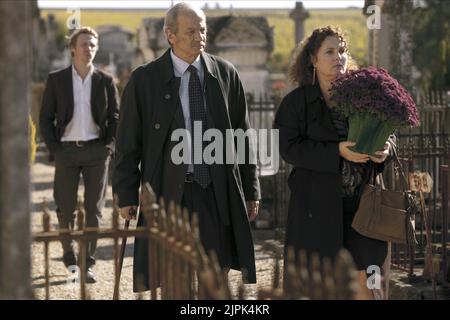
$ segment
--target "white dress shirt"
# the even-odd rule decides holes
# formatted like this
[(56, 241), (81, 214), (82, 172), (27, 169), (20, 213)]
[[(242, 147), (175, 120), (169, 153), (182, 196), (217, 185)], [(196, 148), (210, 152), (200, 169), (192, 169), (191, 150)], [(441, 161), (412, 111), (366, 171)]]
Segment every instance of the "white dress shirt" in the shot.
[(94, 71), (94, 67), (91, 68), (84, 80), (80, 77), (74, 66), (72, 66), (73, 99), (74, 103), (73, 117), (66, 127), (63, 135), (60, 141), (86, 141), (99, 138), (99, 128), (94, 121), (92, 116), (91, 103), (92, 75)]
[[(182, 107), (183, 114), (185, 123), (185, 127), (190, 133), (192, 138), (193, 136), (191, 125), (190, 111), (189, 98), (189, 85), (190, 73), (187, 69), (190, 65), (186, 62), (175, 55), (172, 50), (170, 52), (174, 68), (174, 75), (181, 78), (179, 91), (179, 95)], [(201, 61), (200, 55), (193, 61), (192, 65), (196, 68), (202, 87), (204, 87), (204, 72), (203, 67)], [(188, 155), (192, 163), (192, 147), (189, 143)], [(189, 164), (188, 172), (193, 172), (193, 165)], [(205, 105), (206, 108), (206, 102)]]

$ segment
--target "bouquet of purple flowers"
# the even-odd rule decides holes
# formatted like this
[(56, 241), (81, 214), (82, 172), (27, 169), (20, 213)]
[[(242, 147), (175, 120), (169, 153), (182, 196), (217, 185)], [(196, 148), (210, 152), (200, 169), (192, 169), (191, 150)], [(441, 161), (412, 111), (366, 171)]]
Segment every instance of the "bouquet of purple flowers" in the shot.
[(331, 91), (331, 99), (334, 109), (349, 119), (349, 132), (347, 140), (357, 143), (352, 149), (360, 153), (373, 154), (377, 151), (382, 149), (388, 137), (396, 130), (403, 127), (415, 127), (420, 125), (419, 114), (415, 103), (409, 93), (395, 79), (391, 77), (385, 69), (369, 67), (346, 73), (333, 81)]

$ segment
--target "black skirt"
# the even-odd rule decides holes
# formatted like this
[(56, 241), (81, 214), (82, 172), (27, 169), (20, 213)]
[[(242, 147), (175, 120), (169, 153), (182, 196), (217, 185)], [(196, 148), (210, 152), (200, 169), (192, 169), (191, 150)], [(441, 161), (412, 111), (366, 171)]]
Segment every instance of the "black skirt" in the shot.
[(379, 266), (381, 270), (387, 255), (388, 246), (387, 242), (366, 237), (360, 234), (351, 227), (352, 222), (358, 206), (358, 194), (356, 191), (354, 196), (348, 197), (343, 197), (343, 207), (344, 247), (350, 252), (353, 257), (357, 271), (366, 270), (369, 266), (374, 265)]

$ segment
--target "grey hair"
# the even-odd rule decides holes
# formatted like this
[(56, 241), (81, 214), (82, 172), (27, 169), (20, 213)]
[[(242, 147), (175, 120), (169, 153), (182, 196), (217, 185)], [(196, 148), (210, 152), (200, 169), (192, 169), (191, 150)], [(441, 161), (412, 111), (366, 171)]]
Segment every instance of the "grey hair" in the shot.
[(164, 30), (165, 34), (169, 29), (172, 33), (177, 33), (177, 19), (180, 12), (184, 12), (195, 13), (200, 16), (206, 17), (203, 11), (199, 8), (197, 8), (187, 3), (181, 2), (176, 4), (167, 11), (166, 14), (164, 22)]

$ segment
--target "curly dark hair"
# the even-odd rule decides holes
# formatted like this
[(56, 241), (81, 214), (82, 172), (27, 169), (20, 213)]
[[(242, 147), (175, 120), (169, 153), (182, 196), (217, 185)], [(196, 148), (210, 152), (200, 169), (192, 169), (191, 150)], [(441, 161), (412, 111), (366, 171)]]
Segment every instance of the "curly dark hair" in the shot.
[[(315, 29), (309, 37), (300, 43), (298, 45), (294, 52), (292, 61), (288, 71), (289, 80), (294, 84), (298, 84), (300, 86), (312, 83), (314, 66), (311, 61), (311, 57), (314, 57), (317, 53), (325, 39), (330, 36), (337, 36), (344, 45), (347, 52), (348, 53), (347, 43), (343, 33), (339, 27), (328, 26)], [(357, 69), (357, 65), (349, 53), (348, 57), (347, 70), (353, 70)]]

